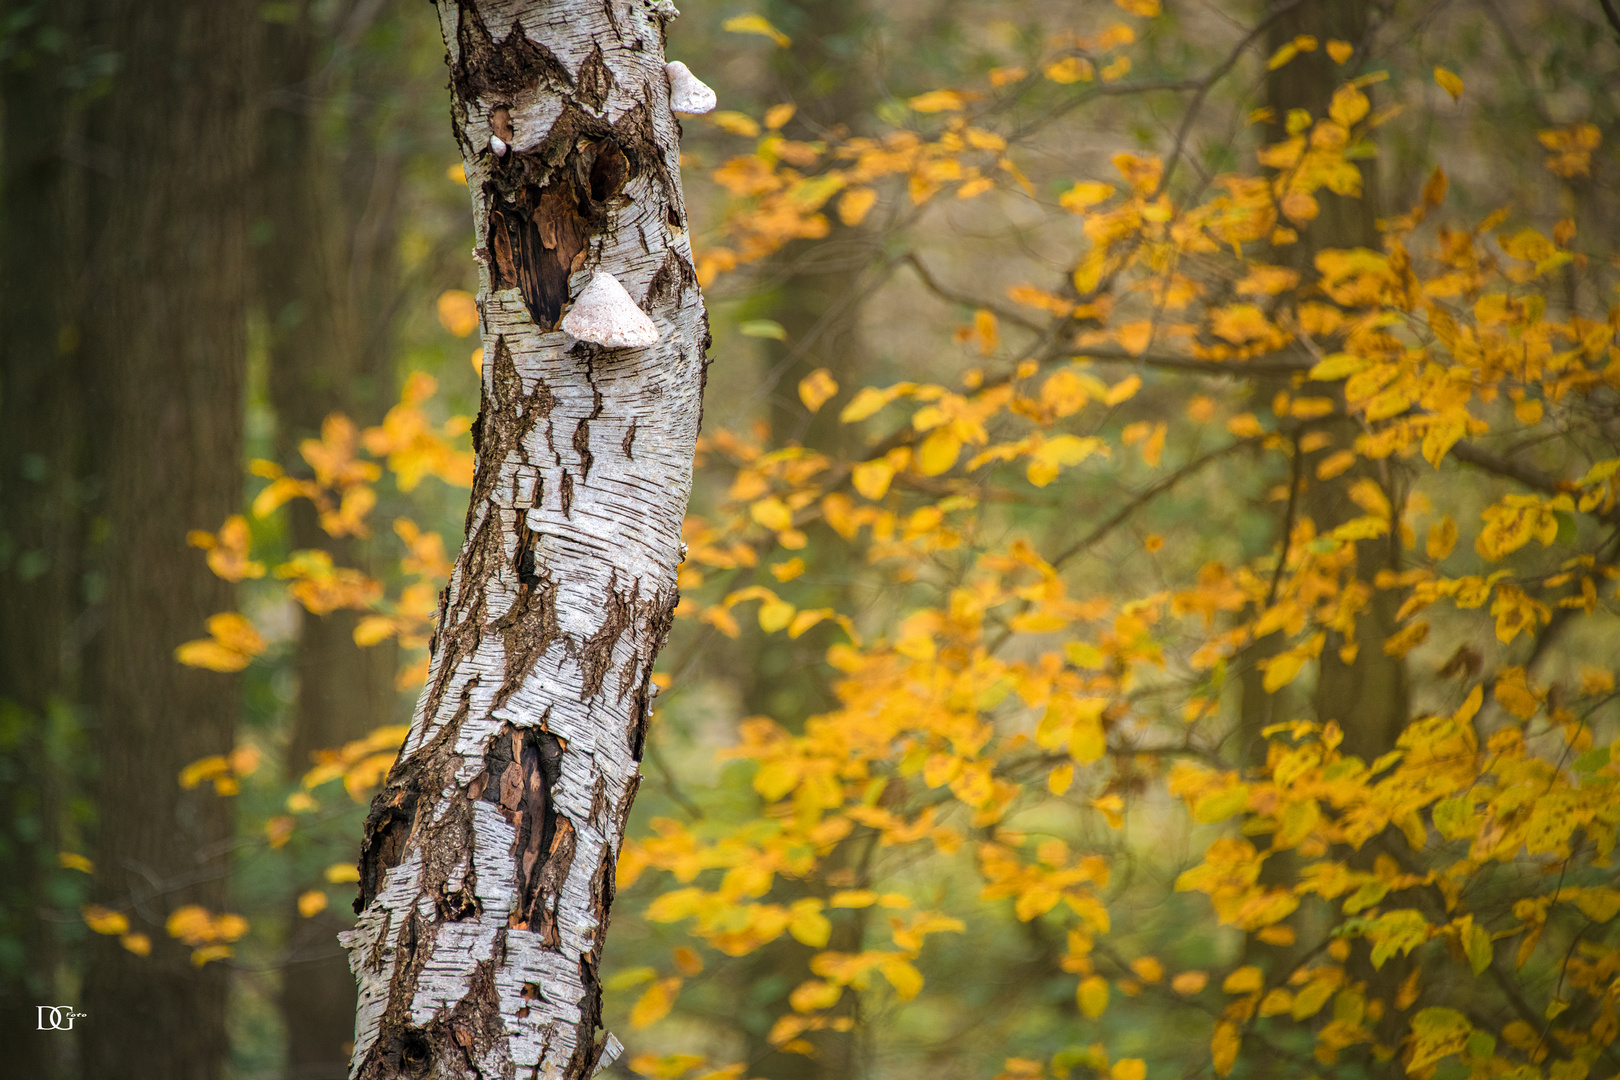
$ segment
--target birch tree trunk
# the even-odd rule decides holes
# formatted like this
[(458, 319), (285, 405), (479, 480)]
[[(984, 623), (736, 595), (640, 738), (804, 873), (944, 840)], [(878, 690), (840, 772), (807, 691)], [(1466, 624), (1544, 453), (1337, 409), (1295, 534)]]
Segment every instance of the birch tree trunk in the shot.
[[(478, 462), (463, 546), (441, 604), (432, 667), (406, 743), (368, 817), (360, 864), (359, 921), (345, 938), (360, 994), (352, 1076), (586, 1078), (603, 1055), (598, 966), (623, 830), (635, 791), (650, 702), (649, 674), (677, 601), (675, 578), (701, 405), (707, 325), (693, 270), (678, 175), (678, 126), (670, 110), (662, 43), (670, 0), (439, 0), (451, 74), (452, 118), (473, 197), (485, 359), (482, 410), (472, 433)], [(575, 339), (559, 327), (583, 289), (611, 273), (657, 327), (657, 342), (642, 348), (610, 348)]]

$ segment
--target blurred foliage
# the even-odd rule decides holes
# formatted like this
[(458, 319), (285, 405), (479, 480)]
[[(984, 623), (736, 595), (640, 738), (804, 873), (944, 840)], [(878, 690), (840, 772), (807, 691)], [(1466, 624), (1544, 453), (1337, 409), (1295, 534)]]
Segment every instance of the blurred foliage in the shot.
[[(1620, 53), (1596, 3), (1378, 3), (1361, 39), (1269, 32), (1300, 3), (837, 3), (778, 3), (750, 11), (687, 11), (669, 47), (720, 92), (722, 111), (686, 123), (685, 178), (717, 345), (677, 613), (608, 947), (608, 1016), (630, 1045), (629, 1069), (657, 1079), (933, 1074), (952, 1077), (1391, 1076), (1575, 1080), (1616, 1074), (1620, 957), (1614, 877), (1620, 497), (1616, 100)], [(447, 136), (408, 169), (415, 215), (400, 242), (402, 395), (374, 428), (334, 415), (293, 461), (273, 461), (261, 393), (251, 506), (192, 542), (217, 574), (242, 584), (242, 611), (215, 614), (178, 660), (250, 676), (247, 741), (176, 778), (244, 801), (235, 912), (173, 911), (167, 927), (204, 962), (241, 963), (240, 1076), (272, 1074), (262, 973), (275, 967), (279, 913), (347, 907), (358, 813), (405, 735), (396, 725), (306, 762), (283, 761), (294, 610), (358, 610), (357, 643), (400, 642), (400, 689), (415, 690), (473, 465), (466, 436), (480, 369), (464, 189)], [(785, 252), (801, 260), (837, 244), (840, 298), (820, 313), (853, 329), (858, 352), (828, 356), (770, 316)], [(309, 499), (328, 535), (367, 538), (380, 577), (285, 545), (284, 504)], [(406, 49), (410, 79), (439, 84), (434, 29), (401, 16), (360, 49)], [(1332, 74), (1325, 109), (1279, 108), (1266, 87), (1308, 62)], [(1377, 192), (1375, 242), (1344, 247), (1327, 221)], [(1345, 695), (1377, 662), (1397, 683), (1375, 718)], [(118, 911), (85, 909), (85, 925), (142, 950)], [(820, 364), (792, 385), (778, 356)]]

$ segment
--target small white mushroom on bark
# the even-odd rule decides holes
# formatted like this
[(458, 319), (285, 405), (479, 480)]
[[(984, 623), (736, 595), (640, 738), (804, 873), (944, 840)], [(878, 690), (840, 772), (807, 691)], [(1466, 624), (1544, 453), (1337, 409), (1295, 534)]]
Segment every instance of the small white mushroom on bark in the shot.
[(490, 148), (496, 157), (503, 157), (506, 153), (508, 149), (507, 143), (498, 136), (491, 135), (489, 142)]
[(719, 101), (713, 90), (694, 76), (684, 63), (675, 61), (667, 64), (666, 69), (670, 85), (670, 107), (672, 112), (690, 114), (704, 114), (713, 110)]
[(561, 321), (561, 328), (576, 339), (610, 347), (648, 347), (659, 339), (658, 329), (612, 274), (598, 270), (576, 299), (572, 307)]

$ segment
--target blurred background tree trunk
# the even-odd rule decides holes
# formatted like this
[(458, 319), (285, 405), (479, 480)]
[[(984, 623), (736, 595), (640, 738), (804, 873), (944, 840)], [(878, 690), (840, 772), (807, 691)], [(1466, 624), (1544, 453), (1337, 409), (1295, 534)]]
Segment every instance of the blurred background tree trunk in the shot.
[[(275, 416), (277, 460), (294, 473), (308, 472), (298, 453), (301, 441), (320, 438), (322, 421), (339, 412), (362, 427), (379, 422), (392, 397), (392, 329), (398, 293), (394, 253), (400, 158), (381, 150), (373, 116), (376, 88), (349, 95), (334, 95), (334, 76), (378, 11), (376, 5), (345, 5), (342, 18), (317, 19), (308, 2), (288, 6), (266, 28), (257, 206), (255, 284), (268, 328), (269, 391)], [(398, 652), (391, 642), (363, 650), (352, 640), (358, 613), (343, 610), (320, 616), (301, 608), (293, 668), (298, 682), (284, 770), (290, 783), (312, 765), (315, 751), (341, 746), (390, 721), (395, 703), (394, 672)], [(351, 921), (330, 909), (306, 919), (290, 908), (279, 1004), (286, 1030), (286, 1074), (289, 1080), (325, 1080), (347, 1076), (356, 1000), (353, 976), (335, 936)], [(369, 544), (357, 538), (334, 538), (323, 531), (312, 503), (297, 499), (289, 508), (289, 544), (293, 550), (325, 548), (338, 564), (374, 571)]]
[(232, 749), (241, 680), (176, 663), (175, 647), (202, 634), (205, 617), (234, 607), (234, 593), (184, 541), (187, 529), (213, 529), (241, 507), (247, 274), (246, 211), (253, 148), (250, 91), (259, 21), (256, 6), (241, 0), (110, 0), (98, 7), (99, 31), (120, 60), (112, 91), (93, 106), (92, 137), (104, 141), (111, 173), (97, 182), (86, 346), (98, 472), (103, 481), (106, 541), (99, 629), (91, 645), (87, 678), (99, 772), (93, 901), (130, 911), (131, 928), (152, 938), (151, 956), (135, 957), (111, 937), (95, 937), (89, 949), (80, 1023), (86, 1077), (138, 1075), (177, 1080), (215, 1080), (227, 1054), (225, 1015), (228, 968), (216, 962), (199, 968), (163, 928), (167, 913), (187, 902), (224, 910), (231, 827), (230, 803), (206, 787), (182, 792), (176, 776), (187, 763)]
[(69, 721), (76, 691), (78, 618), (82, 611), (83, 461), (82, 373), (79, 369), (77, 311), (84, 233), (74, 200), (83, 194), (78, 172), (63, 154), (74, 117), (70, 70), (81, 60), (70, 52), (79, 4), (34, 2), (3, 5), (9, 40), (0, 67), (0, 98), (4, 102), (3, 164), (0, 174), (0, 1025), (7, 1033), (7, 1065), (18, 1075), (50, 1080), (67, 1067), (72, 1037), (37, 1030), (36, 1006), (61, 1002), (57, 975), (62, 956), (58, 932), (44, 913), (53, 905), (65, 778), (53, 751)]
[[(1396, 459), (1374, 462), (1359, 456), (1349, 470), (1321, 480), (1316, 471), (1322, 460), (1353, 446), (1361, 428), (1345, 411), (1341, 384), (1296, 386), (1287, 378), (1256, 379), (1256, 408), (1267, 408), (1279, 393), (1339, 395), (1336, 417), (1297, 426), (1296, 438), (1317, 431), (1328, 438), (1313, 450), (1296, 452), (1295, 466), (1284, 482), (1295, 486), (1277, 542), (1288, 558), (1291, 530), (1299, 519), (1310, 519), (1318, 537), (1365, 512), (1349, 495), (1357, 481), (1372, 479), (1394, 507), (1394, 521), (1384, 544), (1359, 543), (1353, 576), (1371, 592), (1356, 617), (1354, 637), (1330, 633), (1320, 653), (1317, 680), (1308, 703), (1317, 723), (1336, 722), (1344, 732), (1343, 749), (1369, 763), (1391, 748), (1410, 715), (1404, 659), (1384, 653), (1383, 643), (1396, 632), (1400, 593), (1372, 587), (1379, 571), (1399, 571), (1401, 561), (1399, 520), (1403, 498)], [(1356, 74), (1377, 29), (1369, 0), (1308, 0), (1270, 23), (1267, 34), (1268, 56), (1303, 34), (1316, 37), (1319, 45), (1266, 74), (1266, 101), (1273, 113), (1267, 133), (1268, 142), (1283, 142), (1290, 111), (1307, 110), (1314, 121), (1328, 116), (1333, 94)], [(1273, 248), (1272, 260), (1301, 272), (1301, 298), (1317, 275), (1315, 259), (1323, 250), (1384, 247), (1377, 223), (1384, 211), (1377, 157), (1359, 163), (1363, 186), (1359, 198), (1318, 190), (1319, 216), (1302, 228), (1297, 242)], [(1275, 634), (1251, 644), (1242, 676), (1242, 734), (1248, 766), (1263, 766), (1268, 740), (1262, 733), (1267, 725), (1298, 718), (1305, 703), (1291, 687), (1267, 694), (1257, 661), (1276, 653), (1284, 635)], [(1351, 957), (1353, 976), (1367, 982), (1369, 999), (1383, 998), (1386, 1010), (1377, 1026), (1381, 1041), (1395, 1046), (1406, 1025), (1391, 999), (1412, 965), (1399, 956), (1374, 971), (1363, 946)], [(1259, 946), (1253, 958), (1269, 971), (1285, 971), (1298, 962), (1299, 949)], [(1292, 851), (1275, 854), (1262, 871), (1263, 880), (1282, 883), (1297, 874), (1297, 858)], [(1357, 51), (1346, 65), (1335, 62), (1324, 46), (1334, 40), (1351, 43)], [(1346, 856), (1351, 865), (1370, 870), (1379, 841)], [(1376, 1075), (1402, 1075), (1399, 1063), (1369, 1060), (1364, 1065)], [(1294, 922), (1305, 925), (1313, 908), (1307, 904)]]

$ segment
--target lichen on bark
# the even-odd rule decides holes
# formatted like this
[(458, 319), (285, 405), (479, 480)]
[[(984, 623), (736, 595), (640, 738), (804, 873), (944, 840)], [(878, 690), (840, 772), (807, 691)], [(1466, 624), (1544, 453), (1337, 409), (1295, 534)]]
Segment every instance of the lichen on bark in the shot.
[[(599, 959), (613, 893), (613, 870), (635, 789), (648, 712), (650, 673), (677, 601), (675, 578), (700, 412), (708, 332), (692, 266), (678, 172), (678, 125), (669, 110), (662, 37), (670, 6), (635, 0), (537, 3), (526, 0), (440, 0), (439, 9), (451, 73), (452, 121), (472, 192), (485, 357), (482, 408), (473, 432), (478, 464), (463, 545), (440, 608), (429, 677), (400, 757), (373, 803), (362, 847), (357, 927), (345, 937), (360, 990), (352, 1073), (356, 1077), (587, 1077), (596, 1069), (608, 1037), (600, 1028)], [(611, 273), (656, 325), (660, 337), (651, 347), (614, 349), (575, 340), (556, 328), (572, 301), (596, 271)]]

